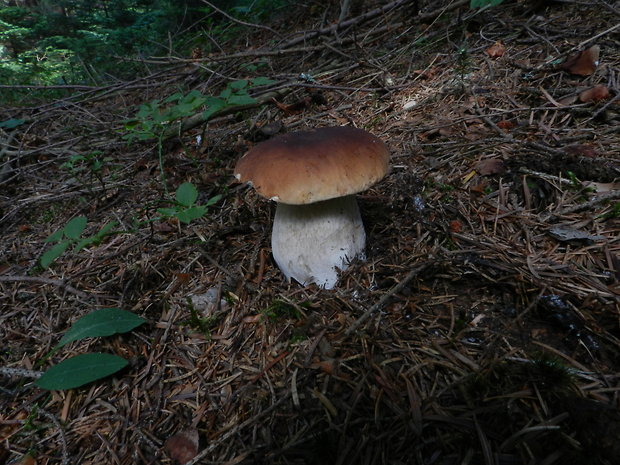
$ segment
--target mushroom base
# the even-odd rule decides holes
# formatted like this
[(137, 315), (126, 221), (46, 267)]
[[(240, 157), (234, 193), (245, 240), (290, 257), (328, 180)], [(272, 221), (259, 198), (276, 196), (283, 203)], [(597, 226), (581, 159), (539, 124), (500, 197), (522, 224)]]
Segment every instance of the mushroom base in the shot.
[(365, 234), (359, 209), (355, 197), (352, 195), (306, 205), (292, 205), (279, 203), (276, 210), (272, 235), (272, 249), (275, 260), (280, 269), (290, 281), (291, 277), (302, 284), (314, 283), (329, 290), (334, 287), (338, 279), (338, 269), (345, 270), (353, 258), (364, 253), (365, 241)]

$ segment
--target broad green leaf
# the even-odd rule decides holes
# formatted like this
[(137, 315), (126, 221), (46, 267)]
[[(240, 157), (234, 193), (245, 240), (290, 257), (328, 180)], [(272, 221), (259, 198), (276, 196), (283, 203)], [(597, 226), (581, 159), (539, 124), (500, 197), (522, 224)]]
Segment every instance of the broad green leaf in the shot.
[(187, 99), (193, 100), (194, 99), (203, 97), (203, 96), (200, 91), (193, 89), (195, 90), (190, 91), (185, 97)]
[(202, 217), (206, 212), (206, 206), (193, 206), (195, 207), (188, 208), (184, 210), (179, 211), (176, 216), (182, 223), (189, 224), (193, 220)]
[(230, 83), (226, 86), (232, 89), (237, 90), (245, 89), (248, 85), (248, 81), (246, 80), (238, 80), (230, 82)]
[(256, 78), (251, 79), (251, 84), (254, 86), (260, 86), (272, 84), (277, 82), (266, 77), (258, 77)]
[(74, 248), (74, 252), (76, 252), (76, 253), (80, 251), (84, 248), (90, 245), (96, 241), (97, 240), (94, 236), (90, 236), (79, 241)]
[(210, 107), (206, 109), (206, 110), (202, 112), (202, 116), (206, 121), (219, 111), (225, 108), (226, 108), (226, 104), (225, 104), (214, 107)]
[(251, 105), (256, 103), (256, 99), (246, 94), (247, 95), (234, 95), (229, 98), (227, 102), (230, 105), (238, 106), (243, 105)]
[(108, 376), (122, 369), (128, 364), (127, 360), (114, 355), (102, 353), (89, 353), (76, 356), (63, 361), (47, 370), (35, 383), (39, 388), (50, 390), (60, 390), (76, 388), (91, 382)]
[(101, 229), (95, 236), (98, 240), (100, 240), (105, 236), (109, 234), (111, 234), (111, 229), (115, 227), (118, 223), (115, 221), (111, 221), (111, 222), (104, 225)]
[(229, 86), (227, 86), (221, 93), (220, 91), (219, 97), (223, 99), (228, 99), (232, 94), (232, 88)]
[(190, 182), (185, 182), (178, 187), (176, 191), (176, 201), (180, 204), (185, 206), (190, 207), (194, 204), (198, 196), (198, 192), (194, 185)]
[(65, 240), (56, 244), (49, 250), (43, 254), (40, 258), (40, 263), (43, 268), (48, 268), (54, 260), (56, 260), (67, 248), (70, 244), (70, 240)]
[(207, 108), (202, 114), (203, 118), (207, 120), (216, 113), (222, 109), (226, 108), (226, 101), (220, 98), (216, 97), (211, 97), (206, 100)]
[(84, 230), (86, 226), (87, 222), (87, 218), (84, 216), (79, 216), (72, 219), (65, 225), (64, 229), (64, 233), (68, 238), (73, 239), (78, 239)]
[(166, 98), (163, 102), (165, 103), (169, 103), (173, 102), (178, 101), (183, 98), (183, 94), (179, 92), (178, 92), (176, 93), (175, 93)]
[(62, 338), (56, 346), (56, 348), (60, 348), (69, 343), (78, 340), (91, 337), (101, 337), (128, 332), (145, 322), (145, 319), (130, 312), (117, 308), (105, 308), (89, 313), (77, 320)]
[(165, 217), (167, 217), (176, 216), (179, 210), (178, 208), (158, 208), (157, 211), (159, 213)]
[(64, 229), (60, 229), (53, 233), (45, 239), (45, 242), (56, 242), (62, 239), (64, 231), (62, 230)]
[(209, 206), (211, 206), (218, 202), (222, 197), (221, 193), (210, 198), (205, 205), (208, 207)]
[(125, 129), (128, 130), (133, 130), (140, 125), (140, 121), (138, 120), (130, 120), (125, 122)]
[(19, 119), (11, 119), (0, 122), (0, 128), (3, 128), (12, 129), (25, 123), (25, 120)]

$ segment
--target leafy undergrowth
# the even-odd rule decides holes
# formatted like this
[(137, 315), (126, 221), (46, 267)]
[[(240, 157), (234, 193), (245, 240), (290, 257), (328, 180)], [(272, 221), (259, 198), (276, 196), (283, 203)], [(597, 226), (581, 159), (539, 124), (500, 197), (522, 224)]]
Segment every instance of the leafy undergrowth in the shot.
[[(0, 394), (0, 464), (29, 454), (39, 463), (188, 463), (363, 464), (614, 464), (618, 457), (620, 313), (619, 181), (617, 8), (599, 0), (589, 3), (505, 2), (494, 8), (470, 9), (467, 2), (427, 2), (358, 3), (337, 30), (338, 7), (320, 4), (298, 5), (269, 29), (252, 27), (208, 57), (171, 57), (148, 60), (158, 71), (137, 81), (98, 88), (37, 108), (4, 109), (0, 115), (3, 145), (0, 174), (2, 388)], [(350, 266), (332, 292), (285, 282), (270, 256), (270, 228), (275, 207), (232, 177), (235, 162), (249, 147), (278, 133), (334, 124), (365, 128), (385, 141), (392, 151), (391, 172), (383, 181), (358, 196), (368, 235), (367, 258)], [(140, 105), (155, 100), (176, 106), (186, 95), (221, 96), (229, 82), (265, 82), (248, 90), (243, 104), (205, 115), (204, 110), (160, 129), (155, 139), (127, 140), (126, 121), (134, 121)], [(128, 366), (112, 377), (69, 391), (43, 391), (34, 384), (39, 373), (73, 356), (92, 352), (114, 354), (128, 361)], [(149, 321), (127, 334), (78, 341), (45, 358), (74, 322), (94, 308), (123, 308)], [(41, 262), (54, 232), (67, 247), (43, 268)], [(181, 215), (202, 205), (200, 214)]]

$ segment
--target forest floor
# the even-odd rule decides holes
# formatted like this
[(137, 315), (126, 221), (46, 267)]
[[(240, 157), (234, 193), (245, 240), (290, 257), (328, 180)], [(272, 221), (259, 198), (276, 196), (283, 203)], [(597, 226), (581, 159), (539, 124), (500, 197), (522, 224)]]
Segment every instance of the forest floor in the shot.
[[(190, 463), (247, 464), (615, 464), (620, 456), (620, 137), (620, 10), (609, 1), (510, 1), (492, 9), (472, 10), (465, 1), (426, 2), (361, 2), (337, 28), (338, 2), (294, 6), (266, 26), (243, 28), (213, 53), (153, 58), (144, 62), (148, 76), (102, 88), (78, 89), (53, 102), (0, 110), (0, 121), (23, 119), (18, 127), (0, 129), (0, 364), (0, 464), (123, 464)], [(368, 235), (366, 259), (353, 262), (332, 291), (286, 282), (270, 255), (270, 235), (275, 206), (232, 178), (235, 162), (253, 145), (276, 134), (309, 128), (344, 125), (362, 128), (384, 140), (391, 150), (391, 170), (384, 180), (357, 196)], [(259, 103), (223, 111), (207, 122), (188, 119), (161, 137), (161, 158), (157, 140), (127, 140), (124, 121), (135, 116), (139, 104), (193, 90), (216, 96), (232, 80), (265, 76), (276, 82), (249, 90)], [(109, 352), (130, 360), (127, 368), (110, 377), (73, 390), (45, 391), (35, 385), (33, 377), (66, 358), (89, 352)], [(77, 341), (47, 356), (76, 319), (96, 309), (111, 307), (132, 311), (148, 321), (129, 334)], [(45, 239), (80, 214), (88, 218), (84, 236), (92, 236), (113, 221), (112, 233), (76, 252), (70, 248), (44, 269), (39, 259), (52, 245)], [(199, 205), (221, 194), (204, 216), (187, 224), (159, 215), (156, 209), (171, 206), (170, 197), (184, 181), (197, 186)]]

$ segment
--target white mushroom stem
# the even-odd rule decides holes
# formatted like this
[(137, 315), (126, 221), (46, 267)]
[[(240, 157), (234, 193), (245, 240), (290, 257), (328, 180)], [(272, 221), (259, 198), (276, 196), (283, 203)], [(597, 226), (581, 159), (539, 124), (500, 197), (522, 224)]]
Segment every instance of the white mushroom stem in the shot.
[(365, 241), (365, 234), (359, 209), (354, 194), (325, 201), (304, 205), (292, 205), (279, 203), (276, 210), (272, 235), (272, 249), (275, 260), (281, 270), (290, 281), (291, 277), (302, 284), (314, 283), (327, 289), (333, 288), (338, 280), (337, 268), (341, 270), (346, 269), (353, 258), (364, 253)]

